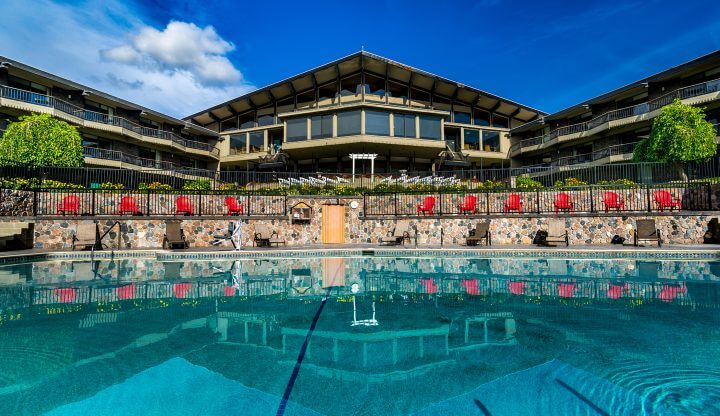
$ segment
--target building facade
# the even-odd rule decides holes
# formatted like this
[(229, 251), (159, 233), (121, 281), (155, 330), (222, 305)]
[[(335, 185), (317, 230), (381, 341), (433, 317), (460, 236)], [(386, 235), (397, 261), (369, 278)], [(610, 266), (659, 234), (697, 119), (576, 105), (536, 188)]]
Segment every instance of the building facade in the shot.
[[(350, 172), (353, 165), (350, 154), (375, 154), (374, 172), (427, 171), (534, 166), (575, 166), (615, 163), (631, 160), (634, 145), (649, 135), (653, 118), (675, 99), (705, 108), (708, 120), (720, 129), (720, 50), (651, 76), (553, 114), (549, 114), (475, 88), (363, 51), (361, 51), (199, 112), (180, 120), (0, 56), (0, 131), (24, 113), (48, 113), (79, 127), (88, 166), (145, 170), (257, 171), (262, 170), (306, 172)], [(358, 172), (369, 171), (368, 163), (359, 161)]]

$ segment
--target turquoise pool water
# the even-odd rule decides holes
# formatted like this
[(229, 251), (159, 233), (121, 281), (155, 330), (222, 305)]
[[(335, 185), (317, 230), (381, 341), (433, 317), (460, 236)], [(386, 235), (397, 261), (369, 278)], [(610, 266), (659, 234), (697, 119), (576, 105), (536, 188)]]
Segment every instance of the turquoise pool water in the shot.
[(483, 415), (564, 414), (573, 415), (720, 415), (720, 263), (712, 261), (412, 258), (366, 257), (330, 258), (164, 262), (146, 259), (45, 262), (0, 266), (0, 415), (199, 415), (257, 414), (324, 415), (476, 414)]

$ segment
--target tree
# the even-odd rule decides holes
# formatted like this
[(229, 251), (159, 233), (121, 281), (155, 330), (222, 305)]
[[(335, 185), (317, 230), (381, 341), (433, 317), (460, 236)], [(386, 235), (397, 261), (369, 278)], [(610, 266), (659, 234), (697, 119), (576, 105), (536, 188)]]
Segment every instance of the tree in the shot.
[(55, 118), (47, 114), (34, 114), (26, 116), (21, 116), (18, 121), (9, 124), (4, 134), (0, 139), (0, 158), (6, 162), (36, 166), (59, 166), (74, 167), (83, 166), (84, 162), (83, 154), (82, 139), (76, 127)]
[(686, 162), (706, 160), (716, 155), (717, 147), (715, 140), (716, 133), (712, 124), (706, 121), (703, 109), (685, 104), (676, 99), (673, 103), (662, 108), (661, 114), (654, 120), (651, 132), (649, 137), (641, 141), (634, 147), (633, 161), (658, 161), (673, 164), (683, 182), (688, 180), (685, 168)]

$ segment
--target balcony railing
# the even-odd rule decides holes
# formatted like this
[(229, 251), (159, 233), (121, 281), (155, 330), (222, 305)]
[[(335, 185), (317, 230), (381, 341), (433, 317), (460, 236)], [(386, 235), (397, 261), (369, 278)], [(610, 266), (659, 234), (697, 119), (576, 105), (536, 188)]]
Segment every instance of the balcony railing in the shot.
[(676, 99), (686, 99), (695, 97), (706, 94), (720, 91), (720, 79), (716, 79), (698, 84), (677, 89), (647, 102), (624, 108), (609, 111), (598, 116), (588, 121), (557, 128), (546, 135), (520, 141), (511, 147), (511, 152), (518, 149), (533, 146), (539, 144), (538, 139), (540, 137), (543, 143), (558, 137), (591, 130), (605, 123), (616, 120), (642, 115), (654, 111), (672, 103)]
[(131, 155), (118, 151), (88, 147), (83, 148), (85, 158), (86, 157), (95, 158), (99, 159), (117, 161), (130, 164), (141, 167), (146, 168), (169, 170), (176, 169), (188, 169), (188, 168), (178, 166), (168, 161), (157, 161), (153, 159), (142, 158), (137, 156)]
[(84, 120), (118, 127), (135, 132), (143, 136), (165, 140), (185, 148), (189, 148), (206, 151), (216, 156), (219, 156), (219, 149), (207, 143), (187, 139), (168, 131), (141, 126), (124, 118), (92, 111), (81, 108), (75, 105), (53, 97), (6, 86), (0, 86), (0, 96), (10, 99), (51, 108)]
[(550, 165), (554, 167), (561, 166), (573, 165), (582, 163), (586, 163), (602, 159), (607, 157), (632, 153), (637, 142), (631, 143), (609, 146), (590, 153), (583, 154), (564, 157), (559, 158), (551, 162)]

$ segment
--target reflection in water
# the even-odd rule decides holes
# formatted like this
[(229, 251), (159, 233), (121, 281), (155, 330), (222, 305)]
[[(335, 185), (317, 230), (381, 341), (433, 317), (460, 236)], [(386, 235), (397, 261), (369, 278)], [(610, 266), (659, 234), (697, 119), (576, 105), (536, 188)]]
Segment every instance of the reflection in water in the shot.
[[(14, 284), (0, 287), (0, 414), (40, 414), (76, 402), (68, 411), (81, 411), (133, 413), (146, 396), (171, 394), (175, 402), (165, 403), (176, 414), (188, 414), (199, 407), (182, 406), (183, 401), (208, 401), (201, 408), (205, 414), (235, 414), (247, 401), (255, 404), (256, 413), (275, 413), (322, 298), (331, 293), (311, 335), (291, 396), (287, 414), (385, 414), (477, 412), (476, 399), (494, 415), (510, 412), (588, 414), (589, 410), (571, 391), (578, 392), (609, 414), (720, 412), (718, 334), (719, 286), (708, 262), (652, 262), (652, 266), (624, 260), (605, 262), (562, 260), (347, 258), (160, 263), (135, 260), (39, 263), (23, 268), (4, 267)], [(516, 373), (524, 378), (513, 387), (515, 395), (499, 394), (497, 388), (506, 392)], [(153, 383), (141, 382), (146, 371), (157, 380)], [(193, 378), (206, 380), (207, 385), (192, 385)], [(538, 391), (557, 401), (539, 400)], [(161, 374), (175, 372), (166, 380)]]

